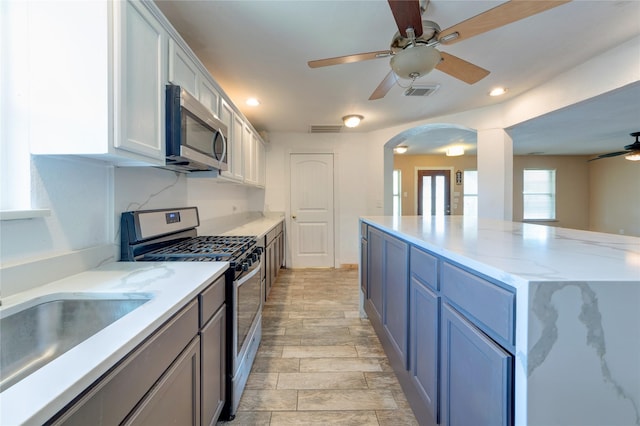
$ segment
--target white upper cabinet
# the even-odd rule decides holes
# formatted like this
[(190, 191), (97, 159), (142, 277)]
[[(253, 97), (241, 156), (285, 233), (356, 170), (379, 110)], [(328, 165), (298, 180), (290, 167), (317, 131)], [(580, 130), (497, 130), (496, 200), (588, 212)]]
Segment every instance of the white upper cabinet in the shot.
[(121, 29), (114, 34), (121, 39), (114, 45), (120, 48), (115, 50), (115, 63), (120, 65), (114, 74), (115, 100), (115, 147), (144, 155), (163, 161), (165, 157), (165, 119), (164, 114), (165, 92), (164, 88), (166, 61), (165, 47), (168, 37), (161, 25), (147, 9), (137, 2), (129, 1), (125, 2), (114, 2), (115, 26)]
[(206, 78), (201, 78), (199, 82), (199, 86), (198, 97), (201, 103), (205, 105), (217, 117), (219, 117), (219, 108), (218, 106), (220, 98), (219, 92), (216, 89)]
[(164, 112), (164, 84), (166, 77), (167, 34), (145, 4), (135, 1), (117, 2), (94, 1), (90, 2), (29, 2), (29, 27), (27, 31), (27, 52), (30, 62), (30, 95), (28, 103), (30, 150), (34, 154), (80, 155), (104, 159), (123, 165), (164, 165), (165, 157)]
[(260, 137), (246, 124), (244, 127), (243, 146), (244, 152), (244, 182), (250, 185), (261, 187), (264, 187), (265, 183), (265, 149), (264, 144)]
[(169, 41), (169, 62), (168, 81), (173, 84), (180, 86), (196, 98), (198, 98), (198, 92), (199, 86), (198, 82), (199, 78), (198, 74), (199, 74), (197, 66), (181, 46), (171, 39)]

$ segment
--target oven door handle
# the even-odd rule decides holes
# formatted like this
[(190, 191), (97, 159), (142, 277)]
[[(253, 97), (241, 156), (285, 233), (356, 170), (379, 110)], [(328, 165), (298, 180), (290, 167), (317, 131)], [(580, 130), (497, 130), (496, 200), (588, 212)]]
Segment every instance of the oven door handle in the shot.
[(257, 262), (258, 266), (254, 268), (253, 269), (253, 270), (246, 275), (242, 275), (239, 280), (238, 279), (235, 284), (237, 288), (238, 287), (242, 286), (244, 283), (252, 278), (257, 274), (260, 272), (260, 262)]

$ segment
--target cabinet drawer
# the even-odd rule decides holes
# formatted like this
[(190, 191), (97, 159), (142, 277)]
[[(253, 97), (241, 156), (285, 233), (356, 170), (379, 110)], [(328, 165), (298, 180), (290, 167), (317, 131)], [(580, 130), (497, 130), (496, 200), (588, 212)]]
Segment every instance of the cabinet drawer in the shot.
[(499, 286), (447, 263), (442, 263), (441, 279), (442, 293), (450, 302), (464, 312), (478, 327), (497, 340), (503, 343), (515, 345), (515, 294)]
[(200, 312), (199, 323), (201, 329), (225, 302), (225, 274), (219, 278), (211, 285), (199, 295)]
[(422, 282), (436, 291), (440, 290), (437, 278), (437, 258), (419, 249), (413, 247), (411, 248), (410, 263), (411, 274), (417, 277)]

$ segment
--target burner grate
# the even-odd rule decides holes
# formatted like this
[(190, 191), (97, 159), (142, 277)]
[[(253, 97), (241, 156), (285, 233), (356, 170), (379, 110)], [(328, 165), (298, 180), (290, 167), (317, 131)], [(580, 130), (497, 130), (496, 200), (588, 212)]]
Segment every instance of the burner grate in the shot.
[(232, 261), (236, 260), (251, 247), (255, 244), (255, 238), (243, 236), (197, 236), (187, 240), (149, 252), (145, 254), (143, 260), (154, 261), (165, 261), (169, 260), (184, 261)]

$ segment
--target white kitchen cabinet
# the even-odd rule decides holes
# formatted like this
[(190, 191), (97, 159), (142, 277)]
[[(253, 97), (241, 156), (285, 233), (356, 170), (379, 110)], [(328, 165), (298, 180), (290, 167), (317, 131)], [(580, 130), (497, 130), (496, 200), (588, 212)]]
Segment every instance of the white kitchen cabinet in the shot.
[(220, 119), (228, 128), (227, 154), (228, 162), (228, 170), (221, 172), (221, 177), (234, 182), (243, 182), (243, 171), (243, 123), (240, 117), (236, 115), (231, 105), (221, 98), (219, 104)]
[(198, 83), (198, 97), (201, 103), (207, 107), (216, 117), (219, 117), (218, 113), (219, 111), (218, 106), (220, 98), (220, 95), (218, 91), (205, 77), (200, 77)]
[(265, 149), (264, 144), (258, 135), (245, 123), (243, 139), (244, 157), (245, 183), (255, 186), (264, 187), (265, 181)]
[(166, 80), (167, 32), (152, 11), (152, 4), (129, 0), (125, 2), (45, 2), (29, 3), (29, 27), (27, 31), (27, 46), (30, 65), (30, 94), (28, 104), (30, 150), (34, 154), (77, 155), (99, 158), (123, 165), (164, 165), (165, 158), (164, 107), (164, 84)]
[(168, 81), (172, 84), (179, 85), (193, 96), (198, 98), (199, 80), (199, 72), (196, 63), (192, 60), (184, 49), (174, 40), (169, 39)]

